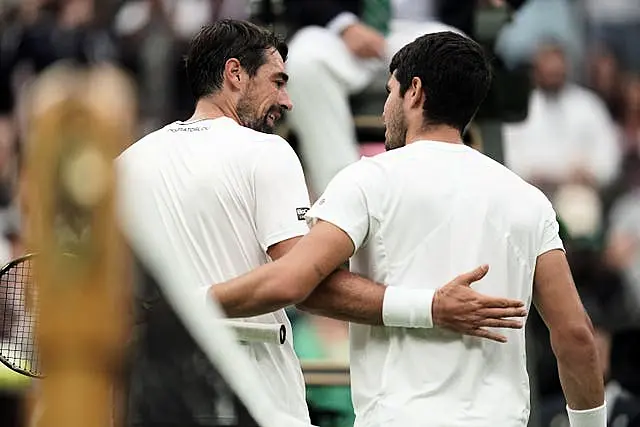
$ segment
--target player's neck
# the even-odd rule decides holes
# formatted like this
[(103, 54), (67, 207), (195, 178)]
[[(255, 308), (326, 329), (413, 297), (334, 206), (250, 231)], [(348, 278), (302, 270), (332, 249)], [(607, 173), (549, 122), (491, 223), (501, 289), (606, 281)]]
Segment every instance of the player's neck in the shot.
[(212, 96), (198, 100), (194, 113), (188, 121), (193, 121), (207, 119), (214, 119), (222, 117), (228, 117), (241, 124), (240, 120), (237, 113), (237, 110), (234, 103), (227, 99), (225, 99), (219, 96)]
[(417, 141), (421, 141), (425, 140), (456, 144), (463, 144), (461, 136), (458, 130), (449, 126), (431, 126), (427, 128), (422, 127), (417, 129), (411, 129), (411, 127), (407, 130), (406, 143), (409, 144)]

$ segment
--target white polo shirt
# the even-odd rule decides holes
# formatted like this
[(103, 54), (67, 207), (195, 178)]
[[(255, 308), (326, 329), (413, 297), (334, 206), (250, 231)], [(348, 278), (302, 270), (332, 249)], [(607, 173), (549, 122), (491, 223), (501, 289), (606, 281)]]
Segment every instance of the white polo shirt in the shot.
[[(388, 286), (419, 288), (439, 286), (483, 263), (491, 265), (487, 277), (473, 285), (474, 289), (485, 294), (523, 300), (530, 306), (536, 257), (550, 249), (562, 248), (554, 211), (545, 195), (496, 162), (467, 146), (433, 141), (419, 141), (402, 148), (360, 160), (337, 175), (307, 215), (309, 220), (322, 219), (338, 226), (350, 236), (357, 250), (350, 261), (352, 271)], [(525, 330), (500, 330), (509, 338), (507, 345), (463, 335), (442, 329), (403, 329), (350, 324), (352, 391), (357, 427), (467, 427), (526, 426), (529, 413), (529, 389), (525, 358)]]
[[(204, 290), (211, 285), (229, 280), (269, 262), (266, 250), (276, 243), (305, 234), (309, 230), (303, 217), (310, 203), (300, 162), (289, 144), (279, 136), (263, 134), (241, 126), (228, 117), (187, 123), (176, 122), (147, 136), (127, 149), (117, 160), (122, 219), (125, 232), (131, 244), (139, 255), (159, 277), (169, 278), (170, 285), (184, 287), (185, 291)], [(281, 346), (255, 343), (245, 346), (249, 357), (255, 364), (275, 403), (283, 411), (308, 424), (309, 418), (305, 397), (305, 387), (299, 362), (293, 350), (292, 339)], [(284, 309), (273, 313), (251, 318), (250, 322), (285, 323), (287, 336), (291, 337), (291, 327)]]

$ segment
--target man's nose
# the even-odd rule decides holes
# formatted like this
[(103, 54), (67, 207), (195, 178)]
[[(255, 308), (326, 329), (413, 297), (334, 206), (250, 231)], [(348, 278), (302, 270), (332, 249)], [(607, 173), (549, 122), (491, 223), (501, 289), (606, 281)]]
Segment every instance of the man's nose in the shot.
[(279, 105), (283, 108), (288, 111), (290, 111), (293, 109), (293, 105), (291, 100), (287, 91), (285, 90), (286, 91), (282, 91), (282, 92), (279, 99)]

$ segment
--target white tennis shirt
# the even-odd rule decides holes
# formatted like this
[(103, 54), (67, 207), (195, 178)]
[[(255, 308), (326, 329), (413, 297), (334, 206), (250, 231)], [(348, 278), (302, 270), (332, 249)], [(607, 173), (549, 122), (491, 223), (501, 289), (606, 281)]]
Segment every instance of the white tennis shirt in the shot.
[[(530, 305), (537, 255), (562, 246), (554, 211), (546, 197), (538, 190), (495, 161), (466, 146), (432, 141), (420, 141), (370, 158), (365, 158), (341, 171), (308, 213), (308, 220), (322, 219), (340, 227), (353, 239), (356, 251), (350, 262), (351, 270), (388, 286), (415, 288), (439, 286), (483, 263), (491, 265), (487, 276), (472, 286), (484, 294), (519, 299)], [(525, 330), (500, 330), (509, 338), (507, 345), (462, 335), (442, 329), (414, 329), (390, 328), (350, 324), (352, 393), (357, 427), (467, 427), (526, 426), (529, 413), (529, 387), (525, 359)]]
[[(304, 234), (309, 230), (303, 217), (309, 206), (309, 198), (300, 162), (289, 144), (279, 136), (263, 134), (241, 126), (228, 117), (187, 123), (176, 122), (145, 137), (127, 149), (117, 160), (118, 169), (120, 206), (124, 230), (132, 246), (153, 272), (168, 279), (172, 286), (183, 286), (185, 291), (204, 290), (212, 284), (226, 281), (269, 262), (266, 250), (276, 243)], [(281, 410), (308, 424), (309, 417), (305, 399), (305, 387), (299, 362), (293, 350), (292, 340), (288, 339), (284, 346), (254, 343), (244, 346), (249, 357), (259, 371), (267, 390)], [(291, 338), (291, 327), (284, 309), (273, 313), (251, 318), (250, 322), (285, 323), (287, 336)]]

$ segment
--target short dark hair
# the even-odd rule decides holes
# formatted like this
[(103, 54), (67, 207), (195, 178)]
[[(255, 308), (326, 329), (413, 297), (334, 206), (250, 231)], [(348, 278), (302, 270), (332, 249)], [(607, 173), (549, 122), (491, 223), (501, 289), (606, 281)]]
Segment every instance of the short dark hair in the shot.
[(285, 61), (288, 53), (288, 47), (284, 41), (271, 31), (246, 21), (224, 19), (210, 25), (204, 26), (192, 40), (185, 61), (188, 81), (194, 97), (198, 99), (209, 95), (222, 88), (224, 68), (227, 61), (232, 58), (236, 58), (251, 77), (255, 75), (260, 67), (266, 63), (267, 58), (266, 53), (272, 49), (276, 49)]
[(402, 48), (392, 59), (389, 70), (399, 82), (400, 95), (404, 96), (414, 77), (420, 78), (425, 93), (424, 110), (424, 125), (447, 125), (456, 128), (462, 133), (471, 120), (487, 95), (491, 84), (492, 74), (491, 65), (481, 46), (470, 38), (448, 31), (424, 35)]

